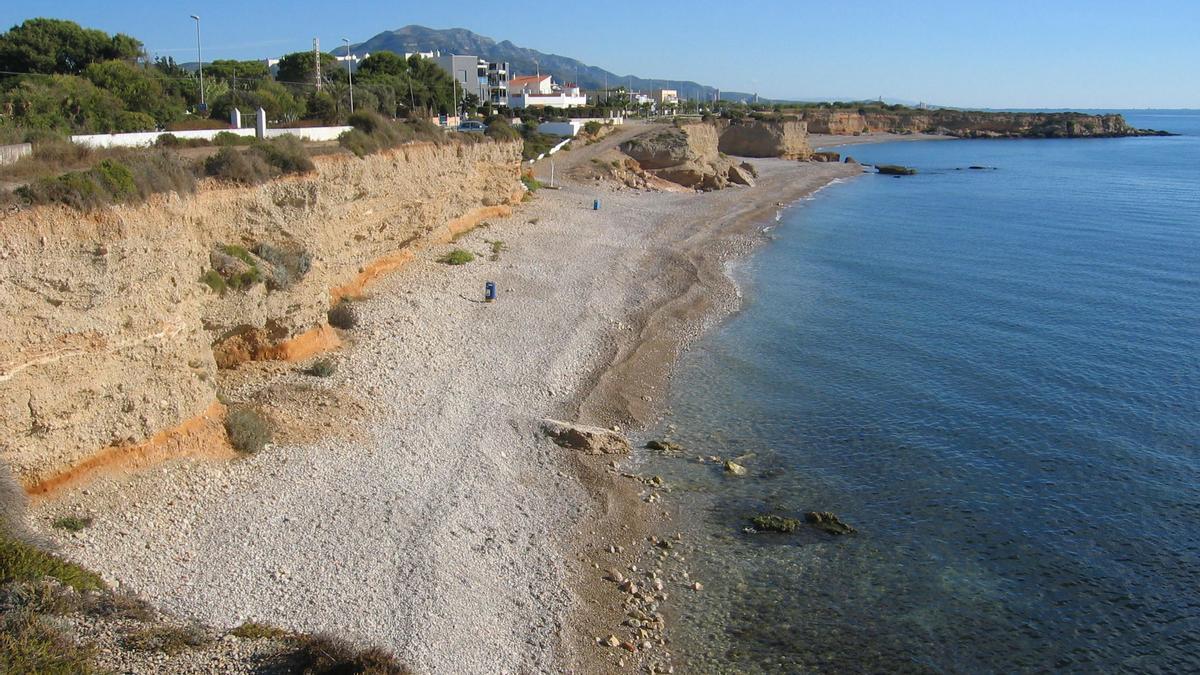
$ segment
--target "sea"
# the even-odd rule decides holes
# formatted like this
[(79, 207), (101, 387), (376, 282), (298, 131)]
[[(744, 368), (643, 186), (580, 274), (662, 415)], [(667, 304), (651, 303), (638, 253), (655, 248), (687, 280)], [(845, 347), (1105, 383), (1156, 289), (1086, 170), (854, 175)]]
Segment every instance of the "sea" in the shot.
[[(673, 647), (684, 672), (906, 672), (965, 673), (1046, 671), (1175, 673), (1200, 671), (1200, 112), (1124, 112), (1131, 125), (1180, 133), (1173, 137), (899, 142), (836, 148), (860, 161), (916, 167), (914, 176), (864, 175), (824, 189), (763, 224), (768, 243), (729, 268), (742, 293), (742, 308), (682, 354), (664, 418), (647, 433), (683, 445), (682, 457), (644, 453), (639, 470), (665, 479), (678, 515), (674, 525), (697, 549), (686, 556), (691, 578), (702, 582), (671, 615)], [(800, 518), (810, 511), (832, 512), (858, 532), (838, 537), (805, 525), (792, 534), (755, 531), (749, 519), (761, 513)], [(732, 476), (712, 457), (737, 460), (748, 474)]]

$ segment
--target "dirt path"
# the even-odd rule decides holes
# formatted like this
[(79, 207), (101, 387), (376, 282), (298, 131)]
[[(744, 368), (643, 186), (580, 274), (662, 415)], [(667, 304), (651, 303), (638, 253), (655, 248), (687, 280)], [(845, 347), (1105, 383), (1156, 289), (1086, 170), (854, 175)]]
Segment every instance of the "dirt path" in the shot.
[(565, 181), (580, 168), (588, 166), (593, 158), (597, 158), (606, 152), (615, 148), (621, 143), (653, 128), (651, 124), (641, 121), (627, 121), (596, 143), (588, 145), (573, 143), (571, 150), (557, 153), (533, 164), (532, 169), (536, 178), (540, 181), (549, 183), (551, 175), (551, 164), (553, 163), (556, 182), (561, 183)]

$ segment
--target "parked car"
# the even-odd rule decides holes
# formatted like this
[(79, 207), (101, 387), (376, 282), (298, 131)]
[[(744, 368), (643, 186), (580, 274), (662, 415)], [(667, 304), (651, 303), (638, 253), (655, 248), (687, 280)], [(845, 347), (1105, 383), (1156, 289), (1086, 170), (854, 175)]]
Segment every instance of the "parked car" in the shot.
[(458, 127), (458, 131), (463, 132), (483, 133), (486, 129), (486, 125), (480, 121), (470, 120), (461, 123)]

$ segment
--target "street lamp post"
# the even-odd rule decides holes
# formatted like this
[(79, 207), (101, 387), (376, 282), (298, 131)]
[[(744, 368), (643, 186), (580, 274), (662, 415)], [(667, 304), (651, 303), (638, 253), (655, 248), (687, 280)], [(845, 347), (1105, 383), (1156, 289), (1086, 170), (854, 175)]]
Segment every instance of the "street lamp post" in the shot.
[(346, 45), (346, 51), (347, 71), (349, 84), (350, 112), (354, 113), (353, 85), (350, 45), (348, 38), (343, 37), (342, 40)]
[(203, 65), (201, 48), (200, 27), (200, 17), (197, 15), (192, 15), (189, 17), (196, 21), (197, 48), (199, 75), (200, 99), (200, 110), (206, 110), (203, 75)]

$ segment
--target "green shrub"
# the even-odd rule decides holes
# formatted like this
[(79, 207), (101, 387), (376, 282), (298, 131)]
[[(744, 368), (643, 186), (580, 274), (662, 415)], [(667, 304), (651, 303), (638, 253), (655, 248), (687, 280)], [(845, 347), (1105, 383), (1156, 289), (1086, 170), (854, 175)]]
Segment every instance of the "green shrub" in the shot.
[(71, 532), (79, 532), (87, 528), (93, 523), (92, 517), (65, 516), (56, 519), (52, 524), (53, 528), (62, 529)]
[(360, 158), (364, 157), (375, 152), (379, 149), (378, 142), (367, 133), (356, 128), (343, 133), (338, 138), (339, 144)]
[(132, 650), (160, 652), (171, 655), (190, 649), (202, 648), (210, 644), (212, 640), (201, 627), (195, 626), (180, 627), (160, 625), (147, 627), (127, 635), (123, 641), (124, 646)]
[(101, 189), (106, 192), (113, 202), (126, 202), (137, 196), (138, 191), (133, 179), (133, 175), (128, 167), (115, 161), (106, 159), (100, 162), (92, 171), (94, 179)]
[(255, 259), (245, 247), (235, 244), (227, 244), (222, 246), (222, 250), (228, 255), (238, 259), (250, 266), (256, 266), (257, 262)]
[(221, 131), (215, 135), (212, 141), (214, 145), (225, 147), (251, 145), (256, 142), (255, 136), (245, 136), (226, 131)]
[(491, 246), (491, 252), (490, 261), (498, 261), (500, 257), (501, 252), (507, 249), (505, 243), (501, 240), (494, 240), (490, 242)]
[(350, 115), (347, 120), (347, 124), (368, 135), (378, 133), (391, 123), (386, 120), (376, 112), (370, 111), (359, 111)]
[(204, 167), (205, 174), (218, 179), (245, 185), (255, 185), (269, 180), (274, 174), (271, 168), (259, 154), (240, 151), (231, 147), (225, 147), (205, 160)]
[(261, 270), (255, 266), (246, 271), (230, 276), (227, 280), (228, 287), (237, 290), (248, 288), (262, 281)]
[(328, 323), (336, 328), (343, 329), (352, 329), (356, 327), (358, 323), (358, 319), (357, 314), (352, 305), (349, 301), (344, 300), (329, 310), (327, 317)]
[(113, 159), (105, 159), (89, 170), (68, 172), (53, 178), (49, 177), (41, 178), (17, 189), (17, 194), (31, 204), (41, 204), (62, 203), (80, 210), (90, 210), (112, 203), (134, 202), (142, 193), (128, 165)]
[(515, 141), (521, 138), (521, 134), (505, 119), (497, 117), (489, 123), (484, 133), (488, 137), (501, 142)]
[(525, 174), (521, 176), (521, 181), (530, 192), (534, 192), (541, 188), (542, 184), (530, 174)]
[(523, 149), (523, 157), (527, 160), (534, 159), (538, 156), (548, 151), (556, 144), (562, 140), (560, 137), (548, 134), (534, 133), (526, 134)]
[(257, 143), (252, 147), (252, 151), (258, 153), (268, 164), (284, 174), (305, 173), (316, 169), (308, 153), (298, 137), (288, 134), (271, 140)]
[[(448, 141), (441, 128), (425, 120), (415, 119), (398, 122), (387, 119), (375, 112), (359, 112), (350, 116), (348, 123), (355, 128), (339, 136), (339, 143), (359, 157), (395, 147), (407, 142), (418, 140), (425, 140), (439, 144)], [(459, 142), (468, 142), (475, 139), (462, 138)]]
[(463, 249), (454, 249), (439, 259), (439, 262), (450, 265), (461, 265), (466, 264), (474, 260), (474, 254)]
[(240, 404), (230, 406), (224, 425), (231, 444), (238, 451), (245, 454), (253, 454), (262, 450), (271, 440), (273, 435), (269, 421), (253, 407)]
[(12, 582), (36, 582), (48, 577), (52, 578), (79, 591), (92, 590), (101, 590), (105, 588), (103, 581), (92, 572), (45, 552), (7, 532), (0, 532), (0, 585)]
[(317, 377), (329, 377), (335, 374), (337, 370), (337, 364), (331, 359), (321, 359), (315, 362), (305, 370), (306, 374)]
[(145, 199), (156, 193), (175, 192), (182, 195), (190, 194), (195, 191), (196, 178), (193, 170), (176, 155), (163, 151), (143, 152), (128, 156), (125, 162), (131, 173), (139, 198)]
[(223, 295), (227, 288), (226, 280), (215, 270), (211, 269), (204, 273), (200, 279), (200, 282), (205, 284), (213, 291), (219, 294)]
[(583, 130), (587, 135), (593, 136), (597, 135), (601, 130), (603, 126), (599, 121), (592, 120), (584, 124)]

